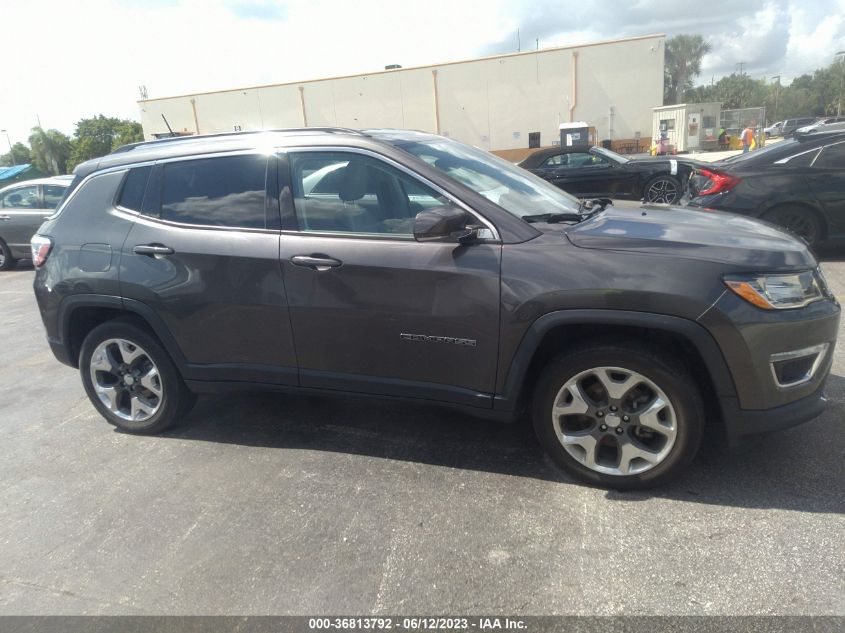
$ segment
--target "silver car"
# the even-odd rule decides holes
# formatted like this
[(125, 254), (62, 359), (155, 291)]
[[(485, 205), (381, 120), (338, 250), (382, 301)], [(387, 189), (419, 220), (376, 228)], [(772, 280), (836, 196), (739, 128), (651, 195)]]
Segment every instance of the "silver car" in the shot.
[(8, 270), (14, 267), (19, 259), (30, 258), (30, 240), (46, 217), (51, 215), (63, 197), (72, 180), (72, 176), (58, 176), (14, 183), (0, 190), (0, 270)]

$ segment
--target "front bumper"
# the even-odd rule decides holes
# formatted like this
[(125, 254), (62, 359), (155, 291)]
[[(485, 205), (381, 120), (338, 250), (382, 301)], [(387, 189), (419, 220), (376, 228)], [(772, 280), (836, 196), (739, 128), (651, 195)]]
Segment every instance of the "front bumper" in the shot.
[[(713, 334), (731, 372), (737, 397), (720, 398), (726, 433), (733, 443), (743, 437), (791, 427), (817, 417), (825, 409), (824, 385), (832, 364), (839, 330), (840, 307), (834, 299), (819, 301), (800, 309), (776, 311), (761, 310), (751, 305), (728, 290), (698, 321)], [(823, 348), (809, 376), (799, 376), (800, 380), (780, 384), (772, 365), (795, 351)]]
[(761, 410), (746, 410), (739, 407), (736, 399), (728, 398), (722, 400), (722, 406), (725, 423), (725, 430), (729, 445), (736, 446), (748, 437), (772, 432), (788, 428), (811, 421), (823, 413), (828, 403), (823, 384), (813, 393), (798, 400), (774, 408)]

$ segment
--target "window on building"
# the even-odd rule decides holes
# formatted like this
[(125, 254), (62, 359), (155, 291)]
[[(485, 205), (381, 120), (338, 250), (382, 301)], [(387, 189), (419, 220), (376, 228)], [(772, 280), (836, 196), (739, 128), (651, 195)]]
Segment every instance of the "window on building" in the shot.
[(529, 136), (529, 148), (537, 148), (541, 147), (540, 132), (530, 132), (528, 136)]
[(232, 156), (167, 163), (163, 170), (161, 219), (193, 225), (220, 226), (243, 228), (265, 228), (265, 186), (267, 158), (262, 155), (238, 155)]
[(300, 229), (309, 232), (327, 232), (413, 235), (413, 218), (423, 209), (447, 204), (444, 197), (410, 176), (374, 158), (346, 152), (309, 152), (291, 154), (291, 166), (294, 203)]

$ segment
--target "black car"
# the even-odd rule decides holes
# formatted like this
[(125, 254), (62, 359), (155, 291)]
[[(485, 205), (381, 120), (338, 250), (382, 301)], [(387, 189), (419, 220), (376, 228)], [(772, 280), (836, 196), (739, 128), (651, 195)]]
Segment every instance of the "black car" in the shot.
[(802, 134), (754, 152), (739, 155), (696, 170), (690, 182), (691, 206), (732, 212), (764, 219), (789, 229), (812, 245), (845, 238), (845, 132)]
[(355, 393), (450, 405), (492, 420), (519, 420), (529, 413), (542, 446), (561, 467), (582, 480), (619, 488), (643, 487), (674, 479), (692, 459), (705, 435), (727, 431), (732, 439), (793, 425), (815, 417), (824, 409), (823, 386), (833, 358), (841, 313), (806, 245), (782, 229), (737, 216), (655, 206), (640, 209), (582, 208), (578, 200), (505, 160), (439, 136), (395, 130), (308, 129), (153, 142), (78, 165), (74, 190), (32, 239), (36, 296), (52, 350), (59, 360), (78, 369), (91, 402), (109, 423), (132, 433), (156, 433), (181, 420), (198, 394), (257, 388), (314, 394)]
[(689, 177), (697, 163), (688, 160), (671, 158), (641, 158), (631, 159), (604, 148), (588, 146), (558, 147), (540, 150), (525, 158), (519, 165), (573, 195), (582, 198), (597, 198), (602, 197), (672, 204), (680, 200)]

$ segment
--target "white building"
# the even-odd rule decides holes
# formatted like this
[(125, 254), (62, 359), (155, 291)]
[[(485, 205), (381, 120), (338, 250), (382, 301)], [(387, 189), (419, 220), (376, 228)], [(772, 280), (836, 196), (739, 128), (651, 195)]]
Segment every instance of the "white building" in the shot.
[(335, 126), (355, 128), (406, 128), (438, 133), (493, 151), (552, 145), (559, 140), (559, 123), (583, 120), (597, 129), (598, 139), (648, 138), (652, 128), (652, 109), (663, 104), (664, 35), (652, 35), (583, 45), (547, 49), (427, 66), (386, 70), (367, 74), (245, 88), (140, 101), (141, 121), (147, 139), (167, 131), (162, 113), (173, 130), (205, 134), (231, 131), (310, 126)]

